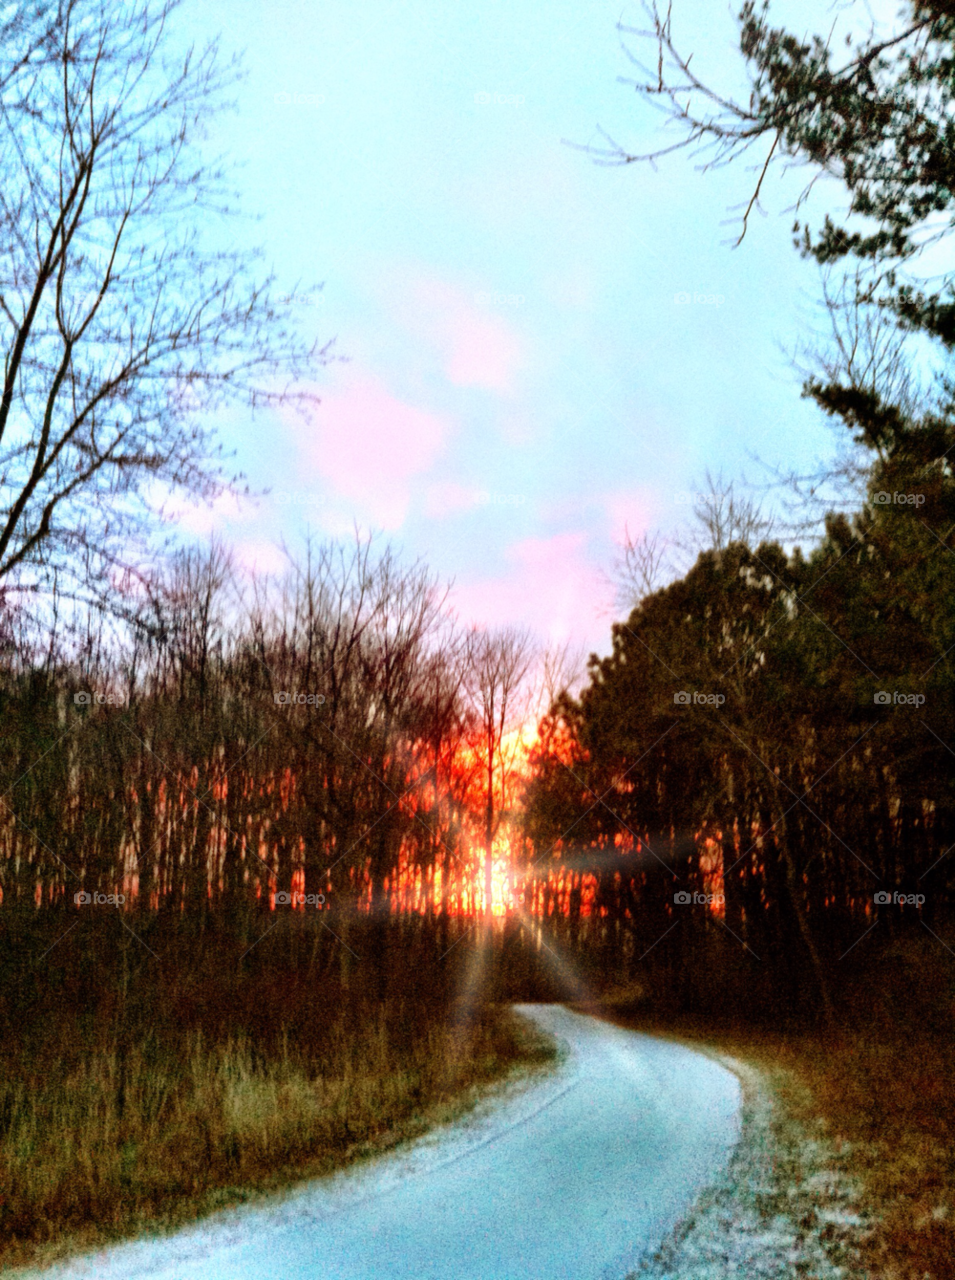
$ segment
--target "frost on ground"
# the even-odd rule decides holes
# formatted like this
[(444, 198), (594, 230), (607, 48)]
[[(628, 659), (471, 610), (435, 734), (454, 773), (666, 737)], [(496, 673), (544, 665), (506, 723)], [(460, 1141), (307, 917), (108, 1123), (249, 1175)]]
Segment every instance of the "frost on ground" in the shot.
[(732, 1159), (718, 1181), (704, 1192), (672, 1236), (627, 1279), (634, 1280), (791, 1280), (794, 1276), (815, 1280), (838, 1280), (867, 1274), (862, 1263), (862, 1248), (872, 1229), (862, 1208), (861, 1189), (845, 1170), (849, 1148), (844, 1144), (839, 1152), (826, 1138), (822, 1120), (817, 1132), (810, 1132), (787, 1113), (775, 1096), (772, 1071), (763, 1073), (726, 1056), (712, 1054), (741, 1078), (744, 1094), (741, 1137)]

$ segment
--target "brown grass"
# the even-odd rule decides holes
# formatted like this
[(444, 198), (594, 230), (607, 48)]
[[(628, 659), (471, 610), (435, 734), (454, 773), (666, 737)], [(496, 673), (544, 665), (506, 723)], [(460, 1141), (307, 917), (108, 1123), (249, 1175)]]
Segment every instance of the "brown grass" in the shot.
[[(785, 1060), (796, 1078), (808, 1084), (811, 1112), (824, 1116), (838, 1146), (849, 1143), (850, 1167), (860, 1178), (879, 1226), (871, 1243), (869, 1262), (872, 1275), (889, 1280), (944, 1280), (955, 1275), (955, 1099), (952, 1040), (921, 1030), (917, 1034), (897, 1028), (894, 1034), (857, 1032), (804, 1045), (785, 1045)], [(790, 1090), (782, 1100), (799, 1114), (799, 1096)]]
[(441, 1002), (416, 1006), (406, 1000), (342, 1002), (334, 1019), (315, 1012), (304, 1028), (287, 986), (288, 1015), (251, 1029), (239, 1003), (225, 1016), (183, 1018), (181, 1002), (158, 1000), (151, 1017), (116, 1037), (115, 1023), (91, 1021), (88, 1009), (33, 1021), (25, 1038), (0, 1045), (0, 1266), (36, 1265), (150, 1228), (167, 1228), (302, 1179), (324, 1174), (444, 1123), (473, 1105), (487, 1085), (518, 1068), (534, 1068), (550, 1060), (551, 1048), (503, 1007), (480, 1008), (464, 1028), (451, 1026)]

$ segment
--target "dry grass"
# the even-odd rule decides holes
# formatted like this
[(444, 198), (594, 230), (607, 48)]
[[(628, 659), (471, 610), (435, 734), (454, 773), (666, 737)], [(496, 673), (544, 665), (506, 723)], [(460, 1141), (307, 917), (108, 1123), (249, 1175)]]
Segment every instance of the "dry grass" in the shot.
[(870, 1274), (888, 1280), (946, 1280), (955, 1275), (955, 1101), (952, 1040), (922, 1030), (906, 1033), (898, 1027), (892, 1035), (857, 1033), (804, 1046), (786, 1045), (783, 1057), (796, 1079), (808, 1085), (808, 1091), (787, 1090), (782, 1100), (798, 1116), (815, 1113), (824, 1116), (838, 1148), (848, 1146), (849, 1164), (865, 1185), (869, 1206), (878, 1223), (869, 1251)]
[(440, 1004), (422, 1005), (411, 1018), (409, 1002), (367, 1002), (342, 1008), (339, 1017), (304, 1035), (290, 1008), (287, 1025), (270, 1026), (268, 1036), (243, 1027), (243, 1016), (178, 1026), (175, 1002), (120, 1039), (92, 1028), (87, 1014), (66, 1015), (24, 1040), (0, 1050), (0, 1266), (36, 1265), (152, 1227), (170, 1227), (388, 1148), (466, 1111), (488, 1084), (515, 1069), (544, 1064), (551, 1056), (549, 1047), (505, 1008), (479, 1009), (465, 1030), (451, 1028)]

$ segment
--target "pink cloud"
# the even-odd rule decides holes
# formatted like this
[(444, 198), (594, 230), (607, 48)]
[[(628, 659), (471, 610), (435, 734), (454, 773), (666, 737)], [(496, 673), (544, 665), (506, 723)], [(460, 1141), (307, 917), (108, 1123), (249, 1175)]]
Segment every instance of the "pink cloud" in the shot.
[(519, 361), (517, 344), (508, 326), (497, 317), (477, 317), (461, 311), (448, 316), (448, 341), (447, 374), (452, 383), (461, 386), (474, 386), (502, 392), (510, 391)]
[(248, 521), (254, 516), (253, 503), (244, 502), (234, 493), (227, 491), (220, 494), (210, 503), (195, 502), (181, 492), (167, 495), (163, 505), (167, 517), (181, 529), (198, 537), (206, 537), (215, 532), (221, 531), (227, 524)]
[(627, 533), (634, 538), (639, 538), (650, 528), (655, 527), (660, 504), (658, 496), (644, 487), (628, 490), (586, 494), (565, 494), (540, 499), (537, 508), (541, 519), (553, 525), (579, 525), (585, 521), (590, 533), (616, 544), (622, 543)]
[(610, 533), (615, 541), (622, 542), (627, 533), (634, 538), (639, 538), (651, 526), (658, 501), (648, 495), (631, 492), (612, 493), (604, 496), (603, 503), (610, 527)]
[(519, 304), (508, 304), (506, 299), (521, 297), (516, 293), (497, 293), (489, 289), (471, 294), (440, 281), (404, 274), (390, 286), (391, 297), (398, 300), (397, 311), (402, 321), (412, 333), (418, 333), (439, 350), (448, 380), (456, 386), (481, 388), (502, 393), (513, 391), (516, 373), (524, 363), (523, 345), (515, 328), (505, 314), (506, 309), (515, 310)]
[(287, 557), (275, 543), (252, 539), (240, 542), (235, 545), (235, 554), (239, 566), (249, 574), (282, 574), (288, 567)]
[(562, 642), (566, 640), (593, 645), (605, 645), (607, 631), (606, 608), (608, 589), (606, 578), (586, 556), (586, 535), (580, 531), (543, 538), (534, 537), (512, 544), (505, 553), (512, 568), (497, 577), (460, 583), (455, 592), (458, 607), (465, 620), (495, 625), (520, 624), (528, 626), (549, 641)]
[(412, 479), (428, 470), (443, 451), (450, 431), (447, 419), (402, 402), (370, 376), (362, 375), (323, 395), (305, 434), (297, 422), (289, 421), (290, 429), (298, 435), (305, 465), (316, 472), (331, 486), (337, 496), (354, 505), (364, 517), (386, 529), (397, 529), (404, 521), (410, 500)]

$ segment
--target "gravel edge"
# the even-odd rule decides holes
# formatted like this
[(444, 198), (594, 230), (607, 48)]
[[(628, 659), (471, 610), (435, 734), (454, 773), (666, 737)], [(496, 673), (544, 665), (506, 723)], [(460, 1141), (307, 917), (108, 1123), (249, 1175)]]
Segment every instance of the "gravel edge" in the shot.
[(822, 1118), (810, 1130), (788, 1113), (779, 1096), (783, 1082), (790, 1091), (801, 1087), (780, 1068), (761, 1069), (696, 1044), (692, 1045), (738, 1076), (743, 1092), (740, 1139), (722, 1176), (702, 1193), (687, 1216), (657, 1250), (626, 1280), (784, 1280), (802, 1276), (818, 1280), (839, 1280), (870, 1275), (861, 1258), (874, 1226), (864, 1209), (861, 1185), (847, 1171), (849, 1149), (846, 1143), (839, 1150), (828, 1140)]

